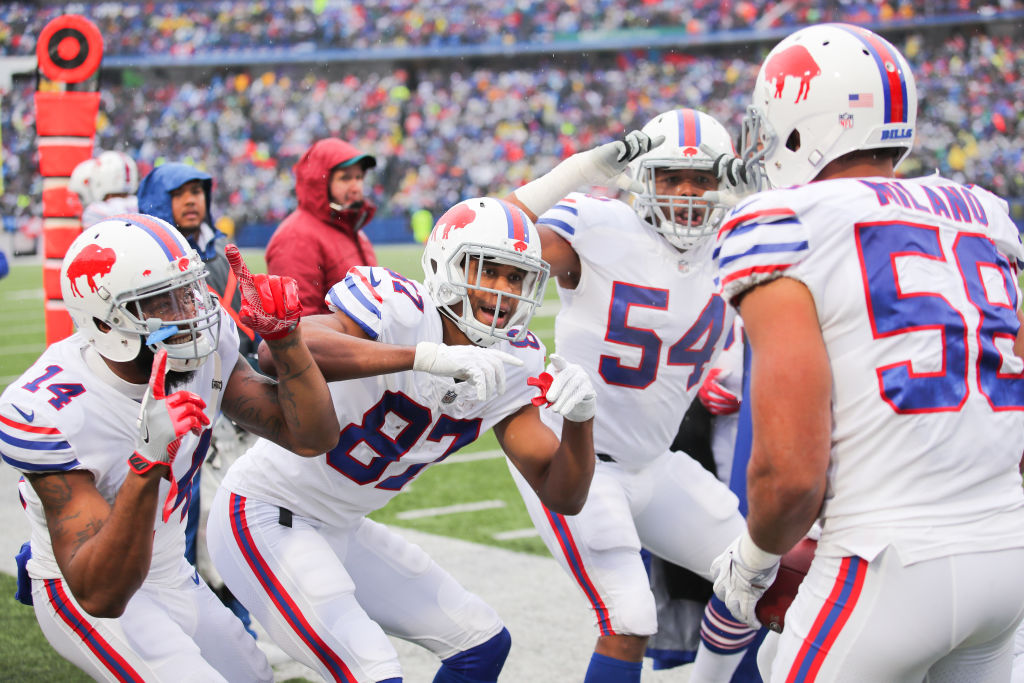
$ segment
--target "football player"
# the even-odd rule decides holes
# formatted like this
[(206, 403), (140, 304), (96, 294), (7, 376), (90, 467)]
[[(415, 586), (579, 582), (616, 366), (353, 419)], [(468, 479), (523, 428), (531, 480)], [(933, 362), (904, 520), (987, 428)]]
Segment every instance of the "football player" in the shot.
[[(320, 457), (304, 458), (263, 440), (231, 466), (214, 502), (208, 529), (211, 556), (228, 586), (288, 654), (333, 681), (399, 681), (403, 670), (387, 634), (414, 642), (433, 652), (442, 662), (434, 682), (496, 681), (510, 648), (510, 635), (493, 609), (461, 586), (428, 555), (385, 526), (366, 518), (409, 485), (423, 471), (492, 429), (515, 468), (547, 506), (561, 514), (576, 514), (586, 498), (595, 462), (592, 429), (596, 395), (584, 370), (553, 355), (545, 372), (543, 345), (527, 326), (542, 300), (548, 273), (536, 227), (521, 209), (496, 198), (477, 198), (459, 202), (439, 218), (426, 243), (422, 259), (425, 278), (422, 284), (383, 267), (356, 266), (325, 297), (333, 313), (304, 319), (313, 352), (330, 385), (332, 405), (342, 427), (336, 443)], [(630, 160), (651, 147), (648, 137), (638, 132), (565, 160), (573, 172), (598, 181), (619, 174)], [(553, 431), (541, 421), (540, 412), (558, 412), (565, 426)], [(369, 372), (384, 373), (367, 379), (351, 379)]]
[(91, 167), (88, 188), (91, 193), (91, 200), (85, 206), (82, 216), (82, 227), (88, 227), (100, 221), (121, 214), (138, 212), (138, 201), (136, 195), (139, 183), (139, 174), (136, 162), (124, 153), (116, 151), (104, 151), (95, 160), (95, 165)]
[(97, 163), (97, 159), (91, 158), (83, 161), (76, 165), (69, 178), (67, 189), (75, 194), (79, 200), (78, 212), (81, 212), (83, 207), (87, 206), (94, 201), (94, 195), (91, 187), (93, 171)]
[[(598, 636), (585, 681), (638, 681), (648, 638), (658, 630), (656, 604), (640, 552), (642, 546), (657, 556), (710, 579), (709, 565), (743, 526), (736, 496), (690, 456), (669, 450), (682, 418), (730, 330), (734, 314), (718, 295), (711, 262), (712, 238), (725, 212), (723, 194), (746, 192), (754, 186), (737, 160), (728, 132), (715, 118), (691, 108), (662, 112), (643, 127), (643, 133), (666, 141), (629, 164), (636, 187), (634, 206), (613, 199), (566, 192), (575, 186), (543, 177), (515, 191), (516, 199), (533, 214), (542, 212), (537, 222), (544, 254), (556, 279), (562, 306), (555, 322), (556, 353), (583, 368), (598, 392), (598, 412), (594, 428), (598, 461), (589, 497), (581, 513), (567, 517), (543, 503), (520, 474), (512, 472), (535, 525), (553, 555), (579, 586), (594, 613)], [(700, 650), (690, 681), (728, 680), (756, 631), (732, 618), (720, 604), (708, 606), (699, 649), (696, 636), (703, 604), (697, 603), (688, 657)], [(542, 415), (554, 431), (560, 429), (561, 417), (549, 411)], [(544, 213), (543, 205), (558, 202)]]
[(138, 213), (102, 221), (87, 229), (70, 245), (61, 270), (62, 297), (78, 329), (75, 334), (54, 344), (0, 396), (0, 452), (4, 461), (24, 473), (19, 488), (32, 531), (20, 557), (19, 593), (33, 608), (44, 635), (58, 653), (98, 681), (272, 680), (272, 670), (253, 640), (185, 560), (185, 516), (195, 474), (203, 463), (210, 440), (210, 424), (220, 410), (256, 433), (302, 453), (317, 453), (335, 442), (337, 426), (326, 384), (302, 340), (294, 282), (256, 275), (256, 286), (235, 249), (234, 266), (244, 294), (243, 318), (263, 335), (280, 371), (277, 381), (260, 376), (238, 356), (235, 326), (205, 287), (206, 267), (177, 230), (160, 219)]
[(754, 606), (778, 569), (778, 560), (820, 519), (821, 533), (814, 559), (787, 613), (770, 673), (770, 680), (1005, 681), (1010, 677), (1013, 633), (1024, 614), (1024, 500), (1018, 468), (1024, 436), (1024, 373), (1017, 278), (1024, 250), (1005, 202), (988, 191), (935, 176), (896, 180), (895, 168), (910, 153), (916, 133), (917, 91), (908, 62), (892, 44), (867, 29), (841, 23), (804, 28), (784, 39), (768, 55), (759, 72), (746, 122), (750, 160), (760, 158), (774, 188), (737, 207), (722, 226), (717, 258), (724, 296), (740, 308), (752, 355), (750, 383), (753, 438), (747, 490), (749, 506), (746, 529), (714, 563), (715, 591), (738, 617), (754, 624)]

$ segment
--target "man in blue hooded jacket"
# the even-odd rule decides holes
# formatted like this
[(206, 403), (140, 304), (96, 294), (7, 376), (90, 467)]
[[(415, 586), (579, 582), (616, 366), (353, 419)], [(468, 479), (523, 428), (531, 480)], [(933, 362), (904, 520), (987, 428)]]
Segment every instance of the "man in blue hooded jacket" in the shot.
[(240, 352), (247, 358), (254, 359), (259, 340), (249, 328), (240, 324), (237, 314), (241, 301), (238, 286), (225, 254), (227, 236), (213, 228), (210, 210), (212, 187), (212, 176), (186, 163), (172, 162), (159, 165), (141, 181), (137, 194), (140, 212), (161, 218), (174, 225), (200, 255), (207, 267), (208, 273), (207, 283), (239, 327), (241, 338)]

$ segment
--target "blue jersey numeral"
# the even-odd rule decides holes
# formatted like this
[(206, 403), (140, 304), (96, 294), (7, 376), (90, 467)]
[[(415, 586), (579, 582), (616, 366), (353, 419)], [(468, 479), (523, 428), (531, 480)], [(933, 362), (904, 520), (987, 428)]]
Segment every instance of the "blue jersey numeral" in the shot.
[[(630, 307), (635, 306), (664, 310), (668, 308), (669, 290), (617, 282), (613, 286), (605, 339), (611, 342), (641, 349), (640, 363), (636, 367), (624, 365), (619, 357), (605, 354), (599, 360), (599, 372), (605, 383), (641, 389), (655, 382), (660, 360), (662, 340), (654, 330), (627, 325)], [(725, 304), (719, 295), (712, 295), (697, 320), (668, 351), (667, 365), (693, 365), (693, 370), (687, 379), (687, 389), (691, 388), (699, 381), (705, 366), (713, 356), (724, 326)]]
[[(390, 466), (397, 462), (414, 447), (434, 421), (430, 409), (417, 403), (404, 394), (387, 391), (379, 401), (365, 413), (361, 424), (350, 424), (341, 430), (338, 444), (325, 455), (329, 465), (359, 485), (368, 485), (379, 481)], [(458, 420), (441, 414), (427, 436), (427, 440), (439, 442), (446, 437), (454, 437), (450, 445), (434, 462), (438, 462), (478, 437), (481, 423), (481, 419)], [(396, 474), (388, 477), (376, 485), (378, 489), (399, 490), (429, 463), (417, 463)], [(389, 434), (384, 431), (389, 414), (397, 417), (402, 424)], [(353, 453), (361, 444), (373, 454), (366, 460)]]
[[(56, 410), (60, 410), (70, 403), (71, 399), (87, 391), (81, 383), (50, 383), (45, 388), (54, 396), (47, 400)], [(43, 374), (32, 381), (21, 387), (33, 394), (38, 391), (42, 383), (52, 378), (64, 370), (59, 365), (48, 365)]]
[[(924, 330), (938, 330), (941, 341), (943, 361), (940, 370), (932, 372), (915, 372), (909, 359), (876, 368), (882, 398), (898, 413), (913, 413), (960, 410), (969, 395), (968, 364), (976, 364), (979, 389), (996, 409), (1024, 409), (1024, 376), (1000, 374), (1003, 357), (994, 340), (1000, 337), (1015, 340), (1019, 324), (1016, 316), (1017, 296), (1009, 264), (986, 236), (965, 233), (957, 237), (953, 248), (955, 264), (950, 262), (940, 243), (938, 229), (932, 226), (902, 223), (856, 225), (856, 238), (874, 338), (884, 338)], [(897, 259), (916, 256), (944, 264), (963, 280), (968, 299), (980, 315), (981, 323), (977, 332), (981, 352), (974, 358), (968, 344), (968, 324), (963, 313), (938, 292), (904, 292), (900, 287), (896, 271)], [(993, 303), (989, 298), (983, 278), (986, 269), (1002, 281), (1000, 296), (1009, 303)]]

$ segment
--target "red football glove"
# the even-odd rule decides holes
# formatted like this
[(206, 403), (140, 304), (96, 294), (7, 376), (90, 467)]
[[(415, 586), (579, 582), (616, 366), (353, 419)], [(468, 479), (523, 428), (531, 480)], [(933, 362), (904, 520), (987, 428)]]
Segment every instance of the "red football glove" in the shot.
[(713, 415), (727, 415), (737, 412), (740, 407), (740, 399), (732, 392), (726, 389), (717, 381), (722, 372), (722, 368), (713, 368), (708, 374), (701, 386), (698, 395), (699, 399)]
[(191, 392), (182, 390), (167, 396), (164, 389), (167, 359), (166, 349), (160, 349), (155, 356), (148, 388), (144, 397), (137, 422), (138, 428), (135, 451), (128, 459), (129, 468), (137, 474), (143, 474), (157, 466), (167, 468), (163, 475), (170, 480), (171, 488), (163, 510), (163, 521), (167, 521), (177, 496), (177, 483), (171, 474), (172, 465), (179, 449), (182, 437), (189, 432), (199, 435), (210, 422), (204, 411), (206, 405), (202, 398)]
[(557, 354), (552, 354), (547, 368), (536, 377), (527, 378), (527, 384), (538, 388), (542, 394), (531, 399), (531, 403), (538, 407), (546, 406), (566, 419), (575, 422), (583, 422), (593, 418), (596, 412), (596, 393), (588, 376), (579, 365), (568, 362)]
[(228, 244), (226, 248), (226, 255), (239, 283), (242, 296), (242, 302), (239, 312), (239, 319), (266, 340), (278, 340), (287, 336), (297, 327), (302, 310), (296, 281), (292, 277), (261, 274), (252, 275), (243, 260), (237, 246)]
[(536, 377), (530, 377), (526, 380), (528, 385), (537, 387), (541, 393), (537, 396), (531, 399), (532, 405), (539, 407), (550, 403), (547, 399), (546, 394), (553, 381), (553, 376), (546, 372), (542, 372)]

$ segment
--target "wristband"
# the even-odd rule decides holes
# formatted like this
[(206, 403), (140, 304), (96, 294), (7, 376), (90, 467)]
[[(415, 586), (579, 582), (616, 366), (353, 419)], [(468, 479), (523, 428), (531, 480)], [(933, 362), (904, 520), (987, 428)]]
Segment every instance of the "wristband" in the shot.
[(748, 568), (755, 571), (761, 571), (770, 568), (780, 561), (781, 555), (770, 553), (761, 549), (752, 539), (747, 528), (740, 538), (737, 548), (737, 553), (741, 562)]
[(127, 460), (130, 470), (139, 475), (143, 475), (155, 467), (159, 466), (163, 466), (167, 468), (167, 472), (161, 476), (169, 478), (170, 472), (170, 464), (165, 462), (155, 461), (151, 461), (146, 458), (137, 452), (134, 452)]
[(420, 371), (429, 372), (436, 359), (439, 345), (433, 342), (426, 341), (422, 341), (416, 344), (412, 369), (416, 371)]
[(288, 336), (294, 332), (299, 325), (299, 321), (296, 320), (294, 325), (282, 329), (278, 331), (261, 333), (262, 338), (267, 341), (278, 341)]

